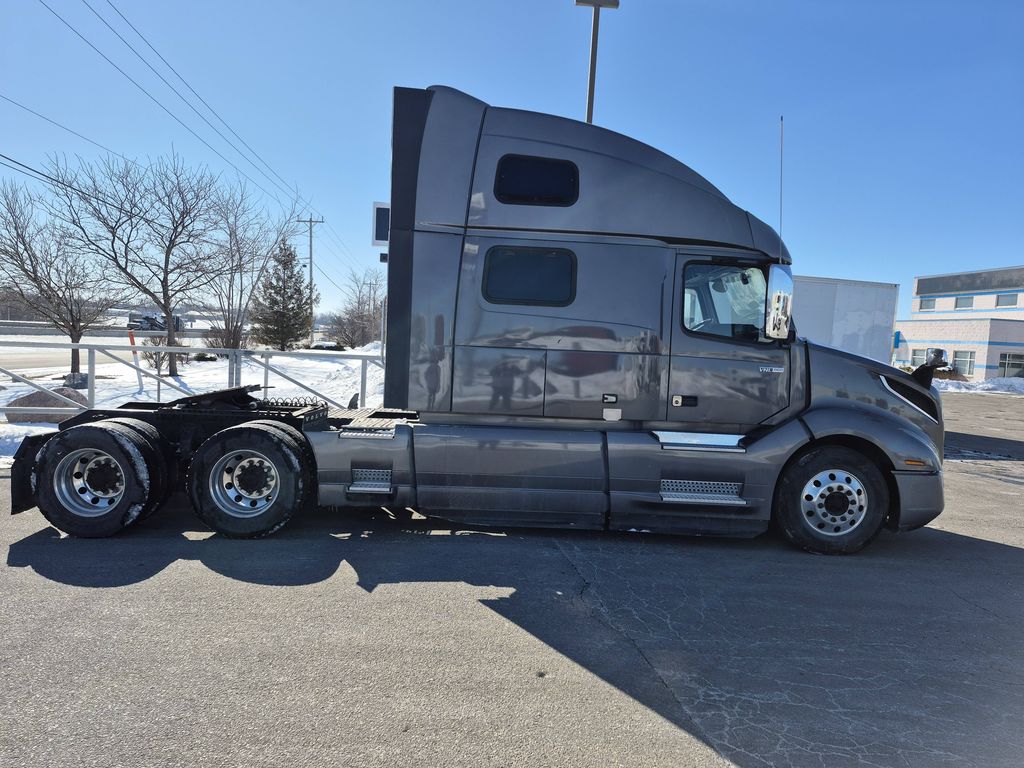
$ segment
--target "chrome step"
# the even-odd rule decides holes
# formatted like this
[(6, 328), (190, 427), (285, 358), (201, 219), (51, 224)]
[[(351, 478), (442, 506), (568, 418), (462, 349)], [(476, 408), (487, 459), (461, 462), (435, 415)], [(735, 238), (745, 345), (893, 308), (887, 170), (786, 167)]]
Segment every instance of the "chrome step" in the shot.
[(741, 484), (728, 482), (681, 480), (668, 480), (662, 479), (660, 487), (661, 500), (666, 503), (704, 505), (741, 506), (747, 506), (747, 501), (740, 496)]
[(373, 469), (352, 469), (352, 476), (353, 481), (348, 488), (348, 492), (354, 494), (379, 494), (388, 495), (392, 493), (391, 476), (391, 470)]

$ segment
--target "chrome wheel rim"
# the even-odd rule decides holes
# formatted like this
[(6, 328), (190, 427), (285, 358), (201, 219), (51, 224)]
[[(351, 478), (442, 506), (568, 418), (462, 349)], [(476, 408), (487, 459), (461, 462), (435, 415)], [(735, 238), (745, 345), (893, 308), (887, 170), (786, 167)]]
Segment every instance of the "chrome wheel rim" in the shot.
[(238, 450), (224, 455), (215, 463), (209, 477), (209, 485), (211, 497), (219, 509), (229, 515), (239, 518), (250, 518), (258, 516), (264, 512), (276, 501), (279, 481), (279, 470), (267, 456), (252, 450)]
[(866, 517), (869, 503), (867, 491), (860, 479), (851, 472), (843, 469), (828, 469), (814, 475), (803, 488), (800, 501), (803, 521), (816, 533), (831, 537), (844, 535), (857, 528)]
[(86, 448), (72, 451), (60, 461), (53, 476), (53, 489), (58, 500), (69, 512), (81, 517), (92, 518), (102, 516), (119, 503), (125, 493), (125, 475), (122, 467), (110, 454), (96, 449)]

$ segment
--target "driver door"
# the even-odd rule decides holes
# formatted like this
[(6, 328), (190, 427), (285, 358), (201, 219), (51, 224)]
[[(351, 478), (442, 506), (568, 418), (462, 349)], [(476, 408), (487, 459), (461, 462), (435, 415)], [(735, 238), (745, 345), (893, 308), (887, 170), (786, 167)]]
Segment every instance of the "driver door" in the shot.
[(722, 260), (707, 256), (677, 254), (675, 276), (675, 307), (672, 330), (667, 419), (690, 431), (742, 434), (789, 405), (790, 384), (789, 349), (782, 342), (766, 339), (764, 332), (764, 313), (767, 290), (767, 266), (753, 261)]

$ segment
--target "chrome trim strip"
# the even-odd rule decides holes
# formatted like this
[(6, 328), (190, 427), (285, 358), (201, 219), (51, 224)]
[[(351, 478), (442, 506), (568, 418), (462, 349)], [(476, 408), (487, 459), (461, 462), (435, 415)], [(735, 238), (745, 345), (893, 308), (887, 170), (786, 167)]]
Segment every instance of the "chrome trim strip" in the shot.
[(923, 415), (934, 423), (939, 425), (939, 421), (921, 408), (905, 397), (897, 392), (892, 388), (884, 374), (878, 374), (879, 379), (885, 389), (915, 410)]
[(660, 497), (664, 503), (699, 505), (712, 505), (736, 507), (748, 506), (748, 502), (740, 497), (717, 494), (707, 494), (672, 492), (662, 492)]
[(660, 431), (656, 430), (652, 432), (660, 443), (663, 450), (675, 450), (742, 453), (746, 450), (739, 445), (744, 436), (731, 434)]
[(393, 489), (388, 483), (364, 482), (350, 484), (347, 489), (348, 493), (357, 494), (391, 494)]

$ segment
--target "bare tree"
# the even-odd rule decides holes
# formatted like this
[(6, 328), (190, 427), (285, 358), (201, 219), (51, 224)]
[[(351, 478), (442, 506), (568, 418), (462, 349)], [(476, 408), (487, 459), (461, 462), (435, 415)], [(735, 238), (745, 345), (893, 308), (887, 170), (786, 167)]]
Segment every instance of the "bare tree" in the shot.
[[(72, 246), (96, 257), (105, 267), (111, 282), (145, 295), (164, 316), (168, 345), (176, 345), (174, 313), (177, 306), (214, 282), (225, 271), (221, 252), (209, 238), (216, 224), (213, 196), (218, 179), (205, 168), (190, 169), (176, 153), (144, 165), (110, 156), (96, 164), (82, 162), (76, 170), (69, 167), (66, 162), (55, 160), (50, 165), (50, 175), (56, 179), (50, 212), (66, 226)], [(177, 376), (177, 359), (171, 356), (168, 373)]]
[(220, 324), (211, 329), (208, 338), (218, 346), (235, 349), (244, 347), (246, 340), (245, 330), (255, 289), (260, 284), (278, 244), (287, 240), (294, 232), (297, 226), (294, 208), (275, 220), (257, 203), (243, 183), (239, 183), (219, 189), (215, 199), (214, 212), (224, 272), (209, 288), (214, 300), (207, 303), (219, 316)]
[(347, 348), (360, 347), (380, 338), (383, 304), (386, 291), (386, 278), (380, 270), (370, 268), (360, 275), (351, 269), (349, 275), (349, 284), (345, 292), (344, 303), (340, 310), (330, 314), (327, 319), (328, 331), (332, 338)]
[[(55, 328), (67, 334), (73, 343), (79, 343), (85, 331), (97, 323), (121, 297), (99, 273), (94, 258), (80, 250), (55, 223), (41, 218), (39, 198), (26, 189), (6, 181), (0, 187), (0, 276), (18, 301), (33, 310)], [(79, 349), (71, 352), (71, 373), (80, 373)]]
[(21, 321), (26, 320), (45, 321), (44, 317), (39, 314), (33, 307), (24, 303), (16, 289), (8, 283), (3, 282), (7, 279), (2, 271), (0, 271), (0, 319), (11, 321)]

